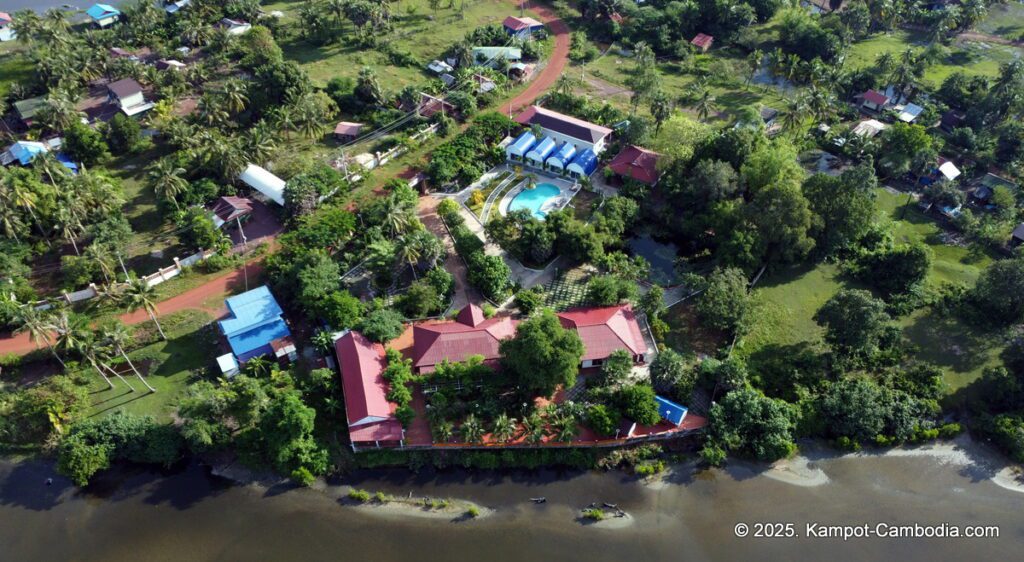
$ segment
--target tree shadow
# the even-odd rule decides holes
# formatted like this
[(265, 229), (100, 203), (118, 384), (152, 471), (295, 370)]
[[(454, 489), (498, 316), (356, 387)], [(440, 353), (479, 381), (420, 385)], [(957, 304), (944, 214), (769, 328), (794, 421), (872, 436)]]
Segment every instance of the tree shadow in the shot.
[(987, 362), (989, 352), (1001, 345), (998, 333), (979, 329), (965, 324), (958, 319), (949, 315), (945, 315), (929, 310), (904, 328), (904, 335), (920, 349), (918, 357), (940, 366), (962, 373), (970, 372), (979, 368)]
[(0, 505), (17, 507), (34, 511), (43, 511), (51, 509), (62, 503), (67, 495), (75, 489), (70, 480), (56, 473), (53, 463), (34, 460), (9, 463), (10, 470), (0, 470), (4, 473), (0, 477)]

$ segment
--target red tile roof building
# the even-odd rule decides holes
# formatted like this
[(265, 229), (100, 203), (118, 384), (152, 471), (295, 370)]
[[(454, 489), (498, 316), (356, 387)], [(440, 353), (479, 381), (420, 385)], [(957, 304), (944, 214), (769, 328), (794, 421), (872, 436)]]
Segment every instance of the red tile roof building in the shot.
[[(455, 321), (417, 324), (413, 329), (413, 368), (420, 373), (428, 373), (443, 361), (463, 361), (474, 355), (483, 356), (485, 362), (495, 366), (500, 356), (499, 345), (501, 340), (514, 336), (517, 321), (507, 317), (484, 318), (482, 311), (478, 306), (472, 304), (461, 310)], [(635, 314), (629, 305), (576, 309), (557, 314), (563, 327), (576, 330), (584, 344), (585, 351), (581, 361), (584, 368), (598, 365), (614, 351), (620, 349), (628, 349), (638, 363), (645, 361), (648, 349)]]
[(398, 444), (404, 439), (402, 427), (394, 415), (397, 406), (387, 400), (388, 384), (382, 376), (386, 365), (384, 348), (380, 344), (374, 343), (358, 332), (349, 331), (335, 342), (335, 348), (340, 367), (349, 432), (352, 443)]
[(611, 170), (620, 177), (634, 180), (652, 186), (656, 184), (659, 178), (659, 174), (657, 170), (658, 153), (635, 146), (630, 145), (622, 149), (608, 165)]
[(616, 350), (625, 349), (632, 353), (636, 362), (643, 362), (649, 350), (643, 336), (635, 314), (630, 305), (574, 309), (557, 314), (564, 328), (576, 330), (584, 345), (584, 353), (582, 359), (584, 367), (598, 364)]
[(514, 335), (516, 322), (508, 317), (497, 317), (485, 319), (482, 310), (476, 304), (470, 304), (459, 312), (454, 322), (425, 323), (414, 326), (413, 368), (418, 372), (424, 373), (433, 372), (434, 366), (445, 360), (454, 361), (461, 361), (475, 355), (483, 356), (485, 362), (495, 363), (499, 357), (499, 341)]
[(885, 107), (890, 102), (890, 98), (884, 94), (874, 90), (869, 90), (863, 94), (863, 99), (864, 103), (873, 108), (879, 110)]

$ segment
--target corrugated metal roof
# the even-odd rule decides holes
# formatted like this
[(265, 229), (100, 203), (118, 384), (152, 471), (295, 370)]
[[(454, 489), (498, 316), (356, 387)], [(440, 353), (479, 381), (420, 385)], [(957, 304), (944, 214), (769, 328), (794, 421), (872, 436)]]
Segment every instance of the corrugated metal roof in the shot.
[(550, 165), (556, 165), (561, 168), (565, 168), (572, 159), (576, 152), (575, 146), (567, 142), (562, 145), (555, 153), (548, 158), (547, 163)]
[(589, 148), (580, 152), (567, 167), (567, 171), (574, 171), (581, 175), (590, 175), (596, 170), (598, 162), (597, 155)]
[(655, 395), (655, 399), (658, 404), (659, 413), (663, 419), (677, 426), (681, 424), (687, 415), (688, 409), (685, 407), (660, 396)]
[(225, 303), (229, 310), (229, 317), (219, 322), (222, 332), (228, 336), (250, 329), (261, 324), (280, 319), (282, 310), (267, 287), (262, 286), (226, 299)]
[(526, 158), (537, 162), (543, 164), (547, 157), (553, 152), (556, 147), (556, 142), (550, 137), (545, 137), (531, 150), (526, 154)]
[(598, 142), (613, 131), (608, 128), (534, 105), (515, 118), (516, 122), (526, 125), (536, 124), (545, 129), (559, 133), (593, 144)]

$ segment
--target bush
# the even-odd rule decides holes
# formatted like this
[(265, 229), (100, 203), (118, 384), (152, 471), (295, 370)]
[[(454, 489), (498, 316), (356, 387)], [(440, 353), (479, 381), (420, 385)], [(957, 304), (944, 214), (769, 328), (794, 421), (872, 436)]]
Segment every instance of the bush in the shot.
[(613, 435), (618, 423), (618, 416), (616, 412), (610, 411), (608, 407), (602, 404), (595, 404), (588, 408), (586, 416), (587, 425), (598, 434), (602, 436), (609, 436)]
[(306, 467), (300, 467), (292, 471), (291, 475), (291, 479), (298, 484), (305, 487), (312, 485), (316, 478)]
[(352, 500), (356, 501), (360, 503), (365, 503), (371, 500), (371, 494), (365, 490), (357, 489), (353, 489), (348, 492), (348, 498)]
[(590, 508), (583, 510), (583, 518), (593, 521), (600, 521), (605, 518), (605, 514), (603, 510), (598, 508)]
[(404, 428), (408, 428), (415, 417), (415, 411), (409, 404), (403, 404), (396, 409), (395, 414), (396, 419), (401, 423)]
[(709, 442), (701, 449), (700, 454), (701, 460), (709, 465), (717, 467), (723, 465), (727, 457), (727, 454), (725, 450), (716, 444)]
[(962, 432), (962, 426), (958, 423), (946, 423), (938, 428), (938, 437), (945, 439), (952, 439)]
[(666, 463), (662, 460), (656, 460), (654, 461), (646, 461), (634, 467), (634, 472), (637, 476), (644, 477), (649, 477), (662, 472), (666, 469)]
[(475, 506), (471, 506), (466, 510), (465, 515), (470, 518), (477, 518), (480, 514), (479, 509)]

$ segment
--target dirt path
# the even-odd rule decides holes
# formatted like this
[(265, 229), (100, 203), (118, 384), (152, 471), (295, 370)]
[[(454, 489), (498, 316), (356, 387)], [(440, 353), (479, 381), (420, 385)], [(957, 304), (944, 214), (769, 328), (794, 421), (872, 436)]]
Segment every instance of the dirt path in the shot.
[[(212, 306), (210, 302), (222, 297), (245, 286), (246, 272), (250, 281), (257, 279), (262, 272), (262, 267), (258, 262), (261, 258), (249, 263), (247, 270), (240, 268), (157, 304), (159, 318), (183, 310), (190, 309), (205, 310), (217, 317), (227, 311), (222, 302)], [(0, 355), (14, 354), (23, 355), (36, 350), (37, 346), (26, 333), (14, 335), (5, 332), (0, 338)], [(143, 309), (130, 313), (122, 314), (119, 319), (129, 325), (139, 324), (150, 320), (148, 315)]]
[(1017, 41), (1008, 39), (1004, 37), (976, 32), (969, 31), (958, 34), (956, 39), (965, 41), (982, 42), (995, 44), (1015, 46), (1019, 47), (1024, 46), (1024, 41)]
[(502, 112), (507, 115), (516, 113), (532, 103), (549, 88), (553, 85), (567, 65), (570, 45), (570, 31), (567, 25), (550, 9), (544, 6), (533, 5), (528, 10), (539, 16), (540, 21), (546, 24), (554, 36), (555, 42), (551, 56), (547, 64), (534, 79), (527, 89), (511, 100), (503, 107)]
[(460, 310), (471, 302), (478, 303), (483, 302), (479, 294), (468, 282), (468, 272), (464, 263), (454, 249), (454, 242), (448, 234), (443, 222), (436, 211), (441, 199), (429, 196), (419, 198), (417, 213), (418, 217), (427, 229), (445, 243), (447, 256), (444, 266), (447, 271), (453, 275), (455, 284), (453, 305), (451, 310)]

